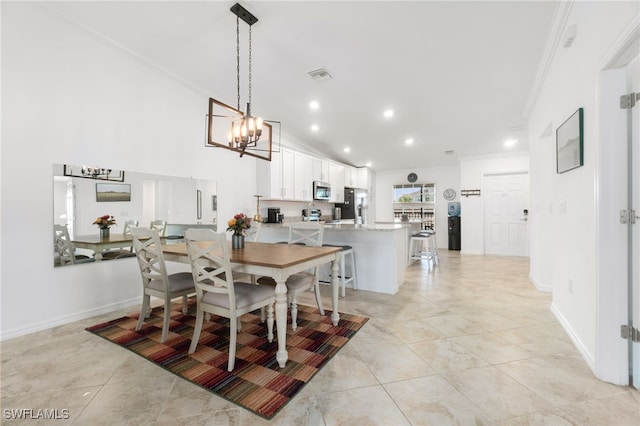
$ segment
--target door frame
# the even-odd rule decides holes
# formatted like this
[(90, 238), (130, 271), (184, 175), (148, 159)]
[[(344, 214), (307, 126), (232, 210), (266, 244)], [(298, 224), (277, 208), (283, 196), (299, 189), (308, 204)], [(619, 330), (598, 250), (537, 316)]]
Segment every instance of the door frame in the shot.
[[(625, 93), (606, 93), (605, 82), (608, 78), (607, 74), (618, 71), (620, 79), (625, 73), (626, 67), (637, 57), (640, 40), (640, 17), (636, 17), (624, 31), (599, 64), (600, 75), (596, 84), (596, 93), (598, 98), (596, 116), (599, 131), (598, 144), (598, 160), (595, 167), (596, 193), (595, 199), (596, 215), (596, 312), (596, 349), (594, 371), (595, 375), (602, 380), (621, 385), (629, 385), (629, 358), (627, 341), (620, 337), (620, 326), (627, 323), (628, 303), (628, 250), (626, 229), (621, 231), (615, 224), (619, 219), (616, 210), (626, 209), (626, 198), (622, 203), (621, 198), (626, 196), (627, 176), (615, 173), (620, 164), (613, 157), (613, 148), (620, 150), (620, 146), (612, 146), (608, 137), (615, 127), (615, 120), (603, 112), (603, 98), (607, 96), (619, 96)], [(615, 187), (625, 188), (624, 193), (615, 194), (614, 201), (609, 193)], [(614, 209), (609, 208), (612, 202), (616, 203)], [(623, 150), (626, 154), (626, 137)], [(625, 254), (617, 256), (612, 251)], [(617, 104), (612, 108), (619, 108)]]

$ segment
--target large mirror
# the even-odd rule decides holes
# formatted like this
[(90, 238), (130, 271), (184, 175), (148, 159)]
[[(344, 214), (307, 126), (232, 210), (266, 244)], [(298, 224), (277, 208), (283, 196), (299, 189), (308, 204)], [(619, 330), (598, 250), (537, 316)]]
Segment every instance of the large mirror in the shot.
[[(130, 239), (127, 234), (128, 226), (151, 226), (156, 223), (167, 242), (179, 241), (189, 227), (205, 227), (217, 230), (217, 205), (216, 182), (212, 181), (114, 170), (95, 167), (89, 168), (82, 166), (53, 164), (53, 181), (54, 265), (59, 266), (124, 258), (133, 256)], [(107, 232), (98, 224), (105, 215), (104, 227), (108, 226)]]

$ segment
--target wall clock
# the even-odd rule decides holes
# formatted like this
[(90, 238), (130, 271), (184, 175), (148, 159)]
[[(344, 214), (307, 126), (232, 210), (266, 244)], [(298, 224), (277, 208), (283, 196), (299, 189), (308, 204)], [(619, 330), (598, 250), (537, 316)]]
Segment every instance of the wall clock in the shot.
[(456, 194), (455, 190), (451, 189), (446, 189), (443, 194), (443, 197), (447, 200), (452, 200), (455, 198)]
[(409, 182), (413, 183), (417, 181), (417, 174), (413, 173), (409, 173), (411, 174), (408, 174), (407, 179)]

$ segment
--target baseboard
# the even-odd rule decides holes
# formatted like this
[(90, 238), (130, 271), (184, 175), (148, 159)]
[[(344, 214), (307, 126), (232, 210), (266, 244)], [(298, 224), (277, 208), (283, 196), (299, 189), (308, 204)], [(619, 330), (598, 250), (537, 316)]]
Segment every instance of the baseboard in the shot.
[(531, 272), (529, 274), (529, 278), (532, 283), (537, 290), (543, 292), (552, 292), (552, 286), (539, 283)]
[(553, 302), (551, 305), (551, 311), (567, 334), (586, 363), (594, 374), (595, 376), (595, 361), (593, 356), (586, 348), (574, 332), (568, 322)]
[(0, 341), (8, 340), (14, 338), (30, 334), (73, 322), (115, 311), (121, 309), (140, 304), (141, 299), (139, 296), (134, 298), (103, 306), (51, 319), (48, 319), (28, 326), (7, 331), (0, 331)]

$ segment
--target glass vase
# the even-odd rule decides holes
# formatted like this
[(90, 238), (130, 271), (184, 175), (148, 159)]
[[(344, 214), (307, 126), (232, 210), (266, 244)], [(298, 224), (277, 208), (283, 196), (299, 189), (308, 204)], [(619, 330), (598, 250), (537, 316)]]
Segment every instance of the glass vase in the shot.
[(103, 238), (108, 238), (110, 235), (110, 228), (100, 228), (100, 237)]
[(235, 249), (240, 249), (244, 248), (245, 240), (245, 239), (244, 235), (240, 234), (235, 234), (235, 232), (232, 236), (232, 248)]

